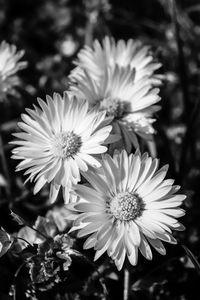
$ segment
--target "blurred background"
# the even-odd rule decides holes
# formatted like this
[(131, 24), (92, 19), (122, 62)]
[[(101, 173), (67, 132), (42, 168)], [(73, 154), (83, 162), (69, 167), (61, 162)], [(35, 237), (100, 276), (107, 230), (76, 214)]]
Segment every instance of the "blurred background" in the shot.
[[(46, 94), (52, 95), (54, 91), (62, 93), (68, 86), (67, 77), (70, 71), (74, 67), (73, 62), (78, 52), (84, 44), (92, 45), (94, 39), (101, 39), (106, 35), (112, 35), (116, 40), (121, 39), (127, 40), (131, 38), (140, 40), (145, 44), (150, 45), (155, 56), (162, 64), (161, 72), (164, 76), (163, 83), (161, 87), (162, 109), (158, 114), (155, 125), (157, 132), (155, 139), (158, 155), (162, 165), (169, 163), (169, 177), (175, 178), (175, 183), (181, 185), (183, 192), (187, 194), (187, 199), (185, 203), (186, 215), (181, 222), (186, 226), (186, 231), (175, 234), (180, 244), (176, 246), (166, 245), (167, 251), (167, 257), (161, 257), (154, 252), (154, 260), (150, 262), (145, 261), (141, 258), (138, 266), (132, 270), (134, 281), (131, 288), (132, 292), (131, 299), (168, 299), (173, 300), (200, 299), (199, 284), (200, 277), (191, 260), (187, 258), (181, 244), (186, 245), (198, 259), (200, 255), (200, 120), (200, 6), (199, 0), (123, 0), (39, 0), (0, 0), (0, 42), (4, 40), (11, 44), (15, 44), (18, 50), (25, 49), (23, 59), (29, 63), (26, 68), (18, 72), (20, 83), (17, 87), (15, 93), (0, 97), (0, 225), (11, 233), (18, 230), (10, 215), (10, 208), (34, 222), (38, 215), (44, 215), (48, 209), (46, 204), (48, 196), (48, 190), (44, 190), (34, 197), (32, 193), (33, 185), (29, 183), (24, 186), (23, 174), (15, 173), (16, 161), (10, 160), (12, 146), (8, 144), (12, 139), (11, 133), (17, 130), (16, 125), (20, 118), (20, 114), (35, 103), (38, 96), (44, 99)], [(13, 299), (8, 295), (13, 276), (19, 262), (7, 256), (0, 259), (0, 300)], [(110, 299), (117, 299), (121, 292), (122, 284), (119, 274), (107, 279)], [(97, 299), (90, 295), (84, 299)], [(28, 298), (21, 295), (20, 300)]]

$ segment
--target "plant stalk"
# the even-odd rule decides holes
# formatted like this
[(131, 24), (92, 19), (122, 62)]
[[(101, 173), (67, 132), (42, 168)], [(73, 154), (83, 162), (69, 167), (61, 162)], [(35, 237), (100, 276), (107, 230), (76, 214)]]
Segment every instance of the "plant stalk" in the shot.
[(126, 267), (124, 270), (124, 287), (123, 296), (123, 300), (128, 300), (129, 298), (129, 291), (130, 277), (130, 273), (128, 269)]

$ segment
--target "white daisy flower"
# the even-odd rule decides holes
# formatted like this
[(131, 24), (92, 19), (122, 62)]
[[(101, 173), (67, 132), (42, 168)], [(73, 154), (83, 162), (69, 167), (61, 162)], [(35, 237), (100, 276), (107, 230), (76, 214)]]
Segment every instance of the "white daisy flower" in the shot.
[(13, 87), (19, 84), (19, 80), (17, 76), (15, 74), (20, 70), (25, 68), (27, 64), (27, 62), (23, 61), (19, 62), (19, 61), (22, 57), (24, 54), (24, 50), (21, 50), (17, 52), (16, 46), (15, 45), (11, 45), (3, 41), (0, 45), (0, 91), (1, 97), (8, 93), (12, 93), (13, 89)]
[(78, 54), (78, 58), (75, 62), (76, 68), (71, 72), (70, 77), (72, 81), (76, 81), (79, 77), (84, 77), (83, 69), (87, 70), (87, 71), (94, 80), (99, 80), (100, 77), (104, 75), (104, 73), (108, 66), (113, 67), (117, 65), (121, 67), (125, 67), (130, 66), (131, 69), (135, 69), (136, 72), (135, 77), (135, 82), (146, 76), (151, 77), (151, 82), (156, 85), (161, 83), (161, 79), (160, 75), (155, 75), (154, 72), (161, 67), (161, 64), (155, 61), (150, 51), (150, 46), (144, 46), (141, 41), (137, 40), (130, 39), (126, 42), (122, 40), (115, 42), (114, 38), (106, 36), (103, 40), (102, 44), (97, 40), (94, 41), (92, 48), (86, 45), (80, 51)]
[(98, 81), (94, 80), (86, 70), (84, 70), (85, 78), (77, 78), (77, 84), (71, 86), (71, 91), (79, 97), (77, 98), (84, 98), (88, 100), (91, 107), (98, 105), (100, 110), (106, 110), (108, 116), (113, 116), (113, 132), (119, 134), (123, 139), (112, 147), (124, 148), (129, 152), (132, 150), (132, 144), (135, 148), (139, 147), (135, 133), (147, 139), (151, 139), (154, 133), (154, 129), (152, 125), (154, 121), (152, 117), (153, 113), (157, 111), (161, 107), (154, 105), (154, 104), (161, 100), (158, 94), (160, 89), (152, 87), (151, 81), (147, 76), (135, 82), (135, 76), (136, 72), (129, 67), (120, 67), (116, 65), (115, 67), (110, 67), (106, 69), (104, 75)]
[(63, 97), (56, 93), (53, 95), (53, 99), (49, 96), (46, 97), (46, 103), (41, 99), (37, 99), (40, 107), (34, 106), (34, 109), (26, 109), (28, 114), (22, 114), (21, 118), (24, 121), (17, 124), (22, 130), (22, 132), (13, 134), (18, 139), (10, 143), (19, 146), (13, 149), (13, 158), (23, 161), (17, 166), (17, 171), (28, 169), (24, 174), (29, 175), (28, 180), (36, 182), (34, 189), (34, 194), (38, 192), (46, 183), (51, 183), (51, 195), (54, 200), (61, 186), (64, 188), (64, 192), (68, 195), (68, 191), (72, 184), (76, 184), (80, 179), (80, 172), (87, 172), (89, 164), (93, 167), (100, 167), (101, 165), (99, 161), (95, 156), (107, 151), (107, 147), (103, 144), (109, 142), (109, 134), (113, 127), (107, 124), (111, 121), (105, 117), (105, 112), (99, 112), (94, 109), (89, 111), (87, 101), (78, 101), (75, 97), (70, 99), (66, 91)]
[(136, 265), (138, 258), (138, 249), (145, 258), (151, 260), (152, 256), (150, 245), (161, 254), (164, 255), (166, 251), (162, 241), (175, 244), (176, 240), (172, 235), (172, 230), (182, 230), (185, 228), (176, 219), (184, 215), (184, 211), (179, 207), (187, 196), (180, 194), (176, 194), (180, 187), (173, 185), (174, 180), (168, 179), (164, 179), (167, 173), (168, 165), (158, 169), (159, 159), (153, 159), (146, 153), (141, 156), (139, 152), (128, 156), (125, 150), (120, 153), (115, 152), (113, 158), (107, 154), (102, 157), (102, 168), (97, 170), (97, 172), (87, 171), (87, 179), (92, 187), (77, 184), (76, 193), (80, 198), (79, 202), (71, 205), (68, 209), (77, 213), (72, 230), (78, 230), (77, 236), (82, 237), (89, 236), (83, 245), (84, 249), (94, 248), (96, 252), (94, 260), (98, 259), (105, 251), (113, 259), (118, 269), (122, 268), (126, 255), (131, 265)]

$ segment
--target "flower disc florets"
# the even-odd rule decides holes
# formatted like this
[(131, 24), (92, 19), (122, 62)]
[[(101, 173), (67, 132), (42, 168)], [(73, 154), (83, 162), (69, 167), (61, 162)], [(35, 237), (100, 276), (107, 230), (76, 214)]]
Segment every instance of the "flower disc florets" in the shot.
[(54, 155), (57, 157), (63, 158), (63, 159), (67, 158), (72, 157), (77, 154), (82, 144), (81, 137), (73, 132), (74, 131), (65, 131), (67, 132), (62, 132), (57, 134), (53, 140)]
[(144, 205), (142, 201), (136, 194), (128, 192), (124, 192), (126, 193), (120, 193), (111, 200), (110, 206), (110, 210), (114, 217), (122, 221), (128, 221), (133, 220), (140, 216), (142, 211), (144, 207)]
[(106, 111), (107, 116), (112, 116), (117, 119), (118, 119), (122, 118), (125, 114), (128, 106), (126, 102), (119, 101), (121, 100), (114, 98), (111, 97), (103, 99), (100, 103), (100, 109)]

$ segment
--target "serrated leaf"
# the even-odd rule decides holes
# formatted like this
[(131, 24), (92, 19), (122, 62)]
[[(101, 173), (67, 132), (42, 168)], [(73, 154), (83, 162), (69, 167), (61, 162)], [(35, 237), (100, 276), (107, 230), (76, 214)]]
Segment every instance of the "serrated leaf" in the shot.
[(191, 251), (192, 250), (189, 250), (187, 246), (183, 245), (182, 246), (185, 251), (187, 255), (190, 259), (197, 271), (200, 276), (200, 264), (197, 259), (196, 259), (194, 255)]
[(8, 251), (11, 246), (12, 242), (10, 235), (5, 231), (1, 229), (0, 230), (0, 257), (1, 257)]

